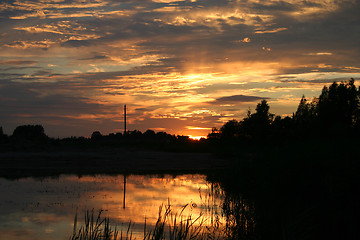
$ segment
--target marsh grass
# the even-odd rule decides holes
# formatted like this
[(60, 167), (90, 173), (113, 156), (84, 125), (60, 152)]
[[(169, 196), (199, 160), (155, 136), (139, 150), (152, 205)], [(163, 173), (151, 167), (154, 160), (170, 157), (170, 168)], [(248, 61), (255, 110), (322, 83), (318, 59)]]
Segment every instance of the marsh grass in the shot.
[[(110, 224), (109, 218), (100, 216), (104, 210), (99, 210), (97, 217), (95, 215), (94, 209), (90, 210), (86, 210), (84, 218), (84, 225), (79, 228), (77, 226), (77, 213), (75, 214), (73, 232), (72, 236), (69, 238), (72, 240), (117, 240), (119, 232), (116, 227), (113, 230)], [(130, 238), (122, 238), (122, 232), (120, 232), (120, 239), (132, 239)], [(130, 227), (130, 222), (129, 227)]]
[(180, 212), (173, 212), (170, 204), (165, 205), (161, 205), (159, 208), (159, 215), (156, 223), (153, 229), (149, 231), (146, 230), (146, 224), (144, 234), (144, 240), (148, 240), (167, 239), (171, 240), (190, 239), (215, 239), (215, 231), (211, 231), (212, 227), (206, 226), (206, 220), (201, 214), (195, 218), (192, 217), (192, 215), (184, 215), (184, 213), (187, 208), (191, 208), (191, 204), (187, 204), (181, 208)]
[[(218, 217), (211, 225), (207, 224), (207, 219), (201, 214), (195, 218), (190, 214), (185, 216), (185, 209), (192, 209), (192, 204), (187, 204), (181, 208), (180, 212), (174, 212), (169, 202), (168, 204), (159, 206), (159, 213), (158, 218), (153, 228), (149, 229), (147, 227), (146, 218), (144, 224), (144, 233), (143, 240), (190, 240), (195, 239), (199, 240), (206, 239), (224, 239), (225, 233), (220, 222)], [(77, 226), (77, 213), (75, 216), (73, 234), (70, 238), (72, 240), (131, 240), (136, 238), (133, 235), (134, 223), (129, 222), (126, 232), (110, 226), (109, 218), (101, 216), (102, 210), (99, 211), (96, 218), (93, 210), (85, 212), (84, 225), (79, 228)]]

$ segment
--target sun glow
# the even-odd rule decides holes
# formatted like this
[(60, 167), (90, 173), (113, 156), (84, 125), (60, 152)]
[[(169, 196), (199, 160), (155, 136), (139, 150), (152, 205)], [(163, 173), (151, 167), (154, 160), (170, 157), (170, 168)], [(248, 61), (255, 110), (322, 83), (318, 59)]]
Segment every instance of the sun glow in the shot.
[(198, 136), (188, 135), (190, 139), (199, 141), (199, 140), (203, 138), (206, 139), (206, 136)]

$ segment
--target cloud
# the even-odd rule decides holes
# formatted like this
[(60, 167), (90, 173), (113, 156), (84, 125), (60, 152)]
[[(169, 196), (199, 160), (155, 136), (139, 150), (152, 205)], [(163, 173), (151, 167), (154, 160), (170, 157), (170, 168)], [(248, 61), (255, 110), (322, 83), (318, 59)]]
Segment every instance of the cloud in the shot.
[(277, 29), (263, 30), (256, 30), (255, 33), (256, 34), (273, 33), (277, 33), (283, 31), (288, 30), (288, 28), (275, 28)]
[(57, 43), (48, 39), (44, 39), (46, 40), (38, 41), (15, 41), (4, 45), (7, 47), (18, 49), (39, 48), (41, 48), (45, 50), (51, 46), (52, 45)]
[(63, 46), (66, 47), (77, 47), (90, 46), (90, 41), (86, 40), (70, 40), (66, 41), (60, 44)]
[(5, 61), (0, 61), (0, 65), (13, 65), (17, 66), (28, 65), (34, 65), (38, 62), (37, 61), (23, 60), (9, 60)]
[(304, 55), (315, 56), (329, 56), (334, 55), (332, 53), (328, 52), (317, 52), (313, 53), (307, 53)]
[(232, 103), (253, 102), (258, 101), (264, 99), (268, 99), (270, 98), (266, 97), (250, 96), (244, 95), (232, 95), (234, 96), (229, 96), (217, 98), (213, 103), (221, 104), (228, 103)]
[(101, 60), (108, 59), (108, 56), (99, 54), (96, 54), (92, 56), (87, 58), (81, 58), (78, 60)]
[[(18, 72), (30, 69), (39, 69), (41, 68), (33, 65), (35, 65), (39, 62), (36, 61), (26, 60), (15, 59), (13, 60), (0, 61), (0, 71), (1, 71), (5, 72), (10, 71), (18, 71)], [(7, 74), (3, 74), (0, 72), (0, 76), (1, 75), (6, 78), (6, 76), (11, 76)]]

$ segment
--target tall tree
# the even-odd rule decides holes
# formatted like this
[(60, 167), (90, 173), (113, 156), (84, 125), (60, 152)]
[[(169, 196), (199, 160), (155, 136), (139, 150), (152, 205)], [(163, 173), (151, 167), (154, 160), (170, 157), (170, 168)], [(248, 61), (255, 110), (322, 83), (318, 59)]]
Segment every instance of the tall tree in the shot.
[(325, 126), (335, 128), (339, 130), (346, 128), (348, 129), (353, 127), (359, 119), (359, 114), (360, 92), (356, 87), (354, 83), (354, 79), (352, 79), (348, 82), (342, 82), (339, 84), (335, 82), (329, 87), (324, 87), (321, 94), (319, 98), (318, 109), (318, 113), (320, 122)]
[(238, 136), (240, 131), (240, 126), (238, 121), (234, 119), (229, 121), (222, 126), (220, 130), (221, 136), (221, 137), (226, 138), (233, 138)]
[(245, 118), (240, 122), (241, 128), (241, 130), (244, 134), (249, 135), (263, 136), (267, 134), (269, 130), (271, 123), (273, 119), (274, 115), (269, 112), (270, 108), (270, 107), (265, 99), (264, 99), (256, 106), (255, 113), (248, 112), (248, 116)]
[(45, 133), (42, 125), (24, 125), (16, 127), (13, 133), (12, 137), (16, 139), (21, 139), (34, 141), (43, 140), (48, 138)]
[(301, 99), (296, 112), (293, 116), (293, 118), (295, 125), (296, 129), (298, 133), (309, 134), (309, 130), (313, 129), (317, 123), (317, 108), (318, 100), (316, 97), (310, 104), (307, 100), (304, 95), (303, 95)]

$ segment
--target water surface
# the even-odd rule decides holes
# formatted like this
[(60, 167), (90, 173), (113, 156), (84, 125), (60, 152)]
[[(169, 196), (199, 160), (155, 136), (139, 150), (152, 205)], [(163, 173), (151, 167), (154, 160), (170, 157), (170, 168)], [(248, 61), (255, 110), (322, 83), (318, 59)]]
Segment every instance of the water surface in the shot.
[(221, 217), (221, 195), (218, 187), (206, 181), (206, 176), (202, 175), (158, 176), (141, 175), (119, 176), (84, 176), (80, 178), (76, 176), (63, 175), (56, 178), (33, 179), (29, 178), (13, 181), (0, 178), (0, 239), (17, 240), (25, 239), (29, 240), (56, 239), (67, 239), (71, 234), (75, 213), (78, 212), (80, 224), (83, 222), (83, 214), (85, 209), (105, 210), (103, 215), (109, 217), (112, 224), (125, 228), (129, 221), (135, 222), (134, 235), (142, 236), (143, 231), (143, 224), (146, 217), (147, 225), (152, 225), (156, 222), (160, 205), (170, 202), (175, 211), (188, 204), (186, 215), (198, 216), (202, 213), (209, 223), (216, 217)]

